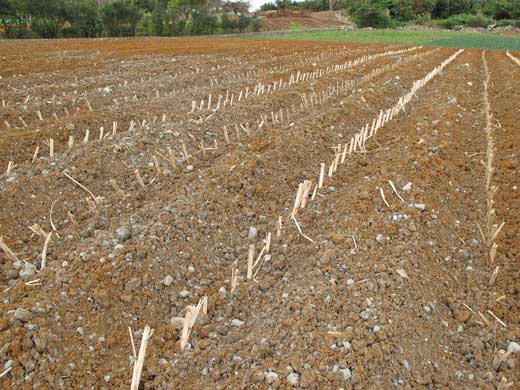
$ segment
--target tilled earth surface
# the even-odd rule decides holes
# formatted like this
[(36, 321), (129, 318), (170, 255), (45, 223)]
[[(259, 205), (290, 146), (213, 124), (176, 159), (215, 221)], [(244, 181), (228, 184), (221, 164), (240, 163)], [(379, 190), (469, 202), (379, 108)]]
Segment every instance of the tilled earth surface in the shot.
[[(321, 163), (330, 164), (337, 144), (345, 144), (364, 125), (395, 104), (421, 79), (456, 51), (452, 49), (306, 42), (273, 42), (215, 39), (0, 42), (2, 65), (0, 72), (0, 234), (6, 246), (0, 251), (0, 387), (7, 389), (104, 389), (129, 388), (134, 362), (129, 326), (138, 350), (144, 326), (155, 329), (147, 345), (140, 389), (210, 388), (419, 389), (520, 389), (518, 344), (520, 340), (520, 229), (520, 134), (519, 115), (520, 67), (502, 52), (463, 51), (415, 95), (410, 103), (368, 142), (366, 153), (351, 153), (297, 215), (303, 236), (290, 216), (299, 182), (318, 181)], [(506, 223), (496, 239), (497, 253), (492, 263), (478, 225), (485, 227), (488, 213), (485, 167), (487, 149), (483, 55), (490, 69), (489, 99), (493, 116), (495, 155), (491, 184), (498, 187), (494, 200), (495, 221)], [(209, 312), (197, 319), (184, 352), (179, 349), (180, 330), (175, 319), (206, 295)], [(259, 259), (253, 281), (246, 278), (248, 251), (252, 244)], [(261, 253), (267, 233), (272, 233), (270, 251)], [(289, 84), (290, 79), (305, 72), (314, 76)], [(238, 286), (231, 291), (233, 270), (239, 269)], [(260, 82), (270, 88), (255, 94)], [(496, 364), (503, 351), (512, 351)], [(238, 95), (247, 88), (251, 96)]]

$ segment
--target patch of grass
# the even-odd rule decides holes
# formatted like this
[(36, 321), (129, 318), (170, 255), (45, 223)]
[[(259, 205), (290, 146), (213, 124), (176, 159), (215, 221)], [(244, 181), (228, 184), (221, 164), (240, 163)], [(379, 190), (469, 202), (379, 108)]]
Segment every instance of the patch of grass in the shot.
[(273, 36), (269, 36), (268, 39), (287, 40), (319, 40), (346, 41), (366, 43), (376, 43), (431, 46), (441, 47), (464, 48), (477, 48), (489, 50), (501, 50), (520, 51), (520, 36), (483, 33), (440, 31), (408, 31), (385, 29), (373, 30), (342, 31), (311, 33), (302, 33)]
[(304, 28), (304, 27), (298, 24), (294, 23), (292, 23), (290, 27), (289, 28), (289, 29), (294, 31), (303, 30)]

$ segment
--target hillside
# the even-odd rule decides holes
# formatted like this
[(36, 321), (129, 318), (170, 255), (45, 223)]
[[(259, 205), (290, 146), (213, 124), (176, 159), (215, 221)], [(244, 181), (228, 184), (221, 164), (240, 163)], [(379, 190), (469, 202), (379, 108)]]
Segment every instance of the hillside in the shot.
[(262, 31), (272, 31), (296, 29), (321, 28), (339, 27), (351, 24), (339, 11), (307, 12), (288, 12), (284, 14), (281, 14), (276, 11), (268, 11), (259, 13), (263, 20)]

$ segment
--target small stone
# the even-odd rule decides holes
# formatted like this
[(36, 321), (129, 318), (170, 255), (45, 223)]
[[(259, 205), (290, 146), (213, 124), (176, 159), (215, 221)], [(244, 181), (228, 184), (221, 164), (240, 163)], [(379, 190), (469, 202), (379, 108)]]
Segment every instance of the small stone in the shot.
[(184, 299), (189, 297), (190, 296), (190, 292), (186, 290), (182, 290), (181, 292), (180, 290), (179, 296)]
[(426, 205), (421, 203), (416, 203), (414, 204), (410, 204), (409, 207), (415, 208), (419, 210), (424, 211), (426, 209)]
[(410, 191), (412, 188), (412, 184), (413, 183), (409, 182), (405, 184), (402, 188), (403, 191)]
[(223, 287), (222, 286), (219, 290), (219, 294), (221, 299), (225, 299), (227, 294), (227, 290)]
[(230, 323), (231, 326), (235, 327), (239, 327), (243, 325), (244, 323), (245, 322), (238, 319), (233, 319)]
[(520, 352), (520, 345), (518, 343), (511, 341), (508, 346), (508, 351), (519, 352)]
[(172, 284), (174, 280), (172, 276), (170, 275), (168, 275), (164, 278), (163, 283), (164, 285), (168, 287)]
[(249, 239), (254, 239), (256, 238), (258, 233), (256, 227), (251, 226), (249, 229), (248, 236)]
[(195, 268), (193, 266), (189, 266), (188, 269), (188, 270), (190, 273), (194, 273), (195, 272)]
[(77, 333), (81, 335), (84, 335), (84, 331), (82, 327), (78, 327), (76, 330)]
[(346, 284), (347, 282), (348, 287), (349, 286), (354, 284), (354, 280), (352, 279), (347, 279)]
[(270, 384), (274, 383), (277, 379), (278, 381), (278, 375), (276, 372), (268, 371), (269, 372), (264, 372), (264, 377), (267, 383)]
[(65, 125), (65, 129), (71, 131), (75, 130), (75, 125), (73, 123), (69, 123)]
[(377, 325), (373, 327), (373, 332), (376, 333), (380, 331), (381, 330), (380, 326)]
[(299, 375), (296, 373), (290, 373), (286, 378), (288, 383), (293, 386), (297, 386), (299, 382)]
[(382, 234), (378, 234), (376, 237), (376, 241), (381, 244), (384, 243), (384, 236)]
[(462, 322), (466, 322), (469, 320), (470, 316), (470, 314), (468, 310), (464, 309), (455, 309), (454, 312), (455, 319)]
[(109, 383), (111, 379), (111, 375), (105, 375), (104, 378), (103, 377), (105, 383)]
[(120, 242), (124, 242), (128, 240), (131, 236), (130, 229), (129, 231), (128, 227), (122, 226), (124, 227), (120, 227), (115, 230), (115, 236), (118, 240)]
[(25, 280), (27, 280), (35, 275), (36, 271), (36, 267), (33, 264), (25, 262), (24, 263), (19, 273), (19, 277)]
[(17, 308), (14, 313), (14, 317), (15, 319), (23, 322), (27, 322), (31, 320), (33, 316), (33, 315), (30, 311), (23, 308)]
[(343, 381), (347, 381), (350, 380), (352, 376), (351, 371), (349, 368), (345, 368), (338, 370), (341, 372), (342, 376), (341, 380)]
[(192, 172), (194, 168), (193, 165), (188, 165), (187, 164), (186, 169), (188, 172)]

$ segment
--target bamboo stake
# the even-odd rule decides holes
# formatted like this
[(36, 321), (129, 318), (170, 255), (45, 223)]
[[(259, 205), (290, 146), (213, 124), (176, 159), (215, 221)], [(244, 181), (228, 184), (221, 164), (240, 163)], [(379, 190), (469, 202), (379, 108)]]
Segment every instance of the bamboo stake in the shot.
[(326, 164), (322, 163), (320, 165), (320, 173), (318, 187), (320, 190), (323, 186), (325, 173), (325, 165)]
[(36, 146), (33, 156), (32, 161), (30, 162), (34, 163), (36, 161), (38, 154), (39, 150), (39, 146)]
[(94, 202), (97, 206), (98, 200), (90, 190), (73, 178), (68, 174), (66, 170), (64, 171), (63, 172), (64, 176), (65, 176), (70, 180), (81, 188), (85, 191), (91, 196), (94, 201)]
[(146, 187), (144, 182), (140, 174), (138, 169), (135, 169), (134, 171), (134, 175), (135, 175), (139, 185), (141, 188), (145, 188)]
[(45, 240), (41, 255), (41, 269), (42, 271), (45, 267), (46, 263), (47, 251), (48, 245), (50, 241), (52, 234), (52, 232), (50, 232), (47, 236)]
[(138, 356), (136, 363), (134, 363), (134, 368), (132, 378), (131, 386), (130, 390), (138, 390), (141, 377), (142, 370), (144, 362), (145, 355), (148, 342), (151, 336), (151, 329), (147, 324), (144, 329)]
[(253, 273), (252, 274), (253, 266), (253, 260), (254, 256), (255, 248), (254, 244), (251, 244), (249, 247), (247, 263), (247, 279), (250, 280), (252, 279)]

